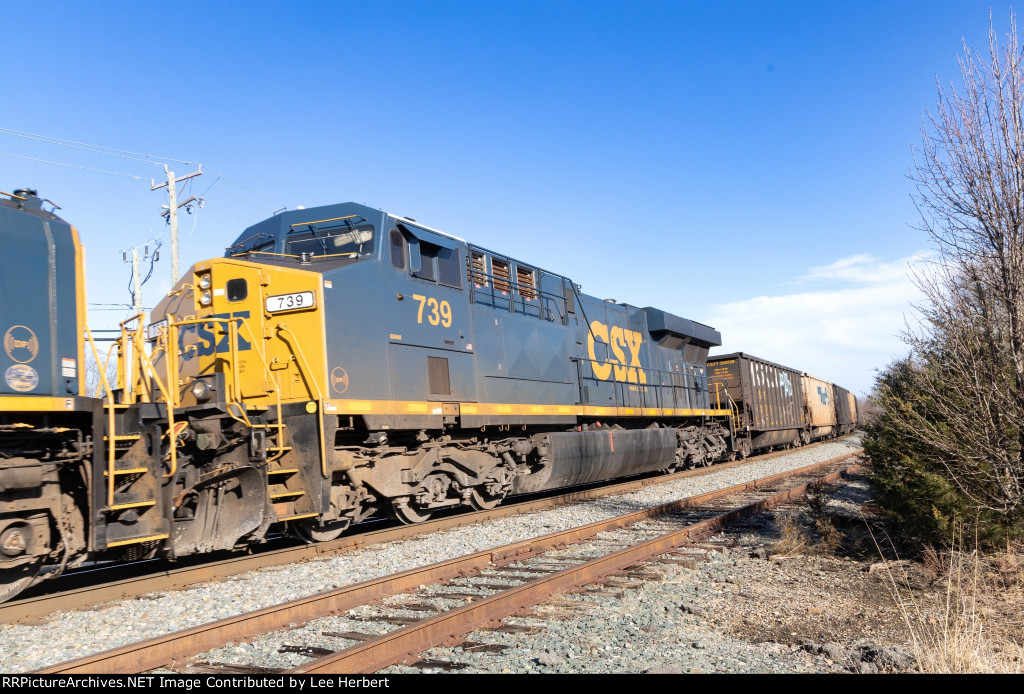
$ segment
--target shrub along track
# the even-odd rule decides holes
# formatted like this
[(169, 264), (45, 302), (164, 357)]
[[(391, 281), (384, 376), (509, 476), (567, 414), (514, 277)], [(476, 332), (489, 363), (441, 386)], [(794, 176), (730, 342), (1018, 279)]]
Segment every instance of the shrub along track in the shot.
[[(788, 454), (794, 450), (783, 450), (742, 460), (665, 475), (656, 475), (610, 484), (509, 500), (494, 510), (450, 513), (419, 524), (377, 528), (380, 523), (355, 528), (352, 534), (330, 542), (262, 550), (249, 554), (211, 560), (205, 557), (188, 557), (184, 567), (167, 568), (168, 562), (157, 561), (140, 564), (118, 564), (85, 572), (73, 573), (42, 585), (43, 594), (24, 596), (0, 605), (0, 623), (28, 622), (46, 617), (58, 611), (84, 609), (106, 602), (137, 597), (149, 593), (178, 589), (204, 582), (221, 579), (258, 569), (311, 560), (352, 551), (372, 544), (400, 540), (440, 530), (468, 525), (577, 502), (625, 493), (644, 487), (712, 473)], [(802, 447), (797, 450), (809, 450), (833, 440)], [(136, 574), (125, 579), (125, 572)]]
[[(379, 617), (379, 622), (400, 626), (381, 636), (362, 633), (335, 634), (356, 644), (324, 655), (321, 648), (308, 648), (309, 655), (322, 655), (294, 670), (298, 673), (373, 672), (437, 645), (458, 643), (462, 635), (537, 603), (551, 595), (572, 590), (629, 569), (639, 562), (668, 554), (662, 562), (687, 561), (677, 548), (709, 537), (727, 524), (802, 496), (812, 486), (833, 481), (847, 471), (852, 454), (741, 485), (463, 557), (279, 605), (40, 670), (44, 673), (93, 673), (138, 672), (164, 667), (181, 667), (188, 658), (234, 641), (241, 641), (270, 632), (291, 629), (315, 619), (379, 601), (387, 597), (411, 592), (413, 601), (444, 595), (461, 598), (461, 606), (421, 619)], [(600, 556), (592, 556), (593, 547), (574, 555), (572, 545), (594, 539), (598, 534), (622, 530), (652, 518), (674, 527), (651, 538), (649, 528), (637, 534), (647, 536), (607, 541), (607, 547), (620, 547)], [(429, 595), (431, 585), (471, 577), (493, 578), (495, 573), (516, 585), (506, 586), (477, 582), (472, 587), (499, 591), (491, 594), (448, 593)]]

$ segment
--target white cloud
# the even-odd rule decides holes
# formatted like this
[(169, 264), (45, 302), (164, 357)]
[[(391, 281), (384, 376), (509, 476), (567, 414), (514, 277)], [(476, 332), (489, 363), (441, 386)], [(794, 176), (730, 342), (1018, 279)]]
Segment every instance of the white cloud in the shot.
[(858, 254), (840, 259), (828, 265), (810, 268), (796, 283), (805, 283), (809, 281), (842, 282), (850, 282), (866, 284), (879, 284), (900, 283), (908, 277), (908, 267), (917, 265), (933, 254), (925, 252), (918, 252), (909, 257), (890, 262), (884, 262), (869, 254)]
[(714, 306), (708, 322), (721, 332), (726, 343), (713, 353), (742, 351), (807, 372), (845, 387), (859, 394), (868, 392), (873, 385), (875, 370), (883, 368), (907, 351), (897, 335), (905, 328), (906, 318), (914, 314), (911, 304), (923, 298), (910, 279), (910, 267), (919, 265), (927, 256), (924, 252), (889, 263), (864, 253), (847, 257), (825, 266), (810, 268), (795, 284), (812, 286), (805, 291), (777, 296), (765, 296)]

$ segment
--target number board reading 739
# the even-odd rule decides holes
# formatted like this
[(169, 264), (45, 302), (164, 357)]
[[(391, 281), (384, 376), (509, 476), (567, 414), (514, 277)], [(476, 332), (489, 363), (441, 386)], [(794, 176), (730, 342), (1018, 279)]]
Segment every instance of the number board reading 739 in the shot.
[(271, 296), (266, 299), (266, 309), (267, 313), (271, 313), (312, 308), (315, 307), (315, 296), (313, 292), (309, 291), (304, 291), (281, 295)]

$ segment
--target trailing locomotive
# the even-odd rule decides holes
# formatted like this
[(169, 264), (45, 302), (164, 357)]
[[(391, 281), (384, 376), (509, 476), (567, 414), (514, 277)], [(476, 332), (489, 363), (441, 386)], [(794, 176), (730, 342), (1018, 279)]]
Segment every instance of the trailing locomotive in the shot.
[(82, 374), (83, 353), (84, 285), (83, 252), (75, 229), (59, 217), (42, 209), (42, 201), (33, 190), (17, 190), (0, 201), (0, 330), (4, 343), (0, 356), (0, 478), (0, 602), (28, 587), (45, 571), (59, 570), (83, 561), (86, 553), (85, 518), (95, 501), (87, 494), (101, 449), (94, 439), (102, 408), (101, 401), (84, 397)]
[[(0, 306), (5, 380), (0, 393), (0, 601), (89, 558), (130, 559), (241, 549), (264, 540), (272, 526), (309, 541), (328, 541), (370, 515), (386, 514), (407, 524), (422, 521), (438, 510), (455, 507), (492, 508), (511, 495), (643, 473), (704, 465), (784, 440), (785, 433), (750, 438), (742, 399), (710, 383), (706, 370), (708, 350), (722, 343), (717, 330), (657, 309), (596, 299), (566, 277), (476, 246), (406, 218), (352, 203), (286, 212), (249, 227), (222, 257), (194, 264), (154, 311), (151, 324), (139, 315), (123, 323), (111, 357), (117, 364), (117, 381), (108, 383), (103, 365), (98, 397), (86, 397), (81, 372), (86, 347), (99, 359), (84, 322), (84, 268), (75, 229), (48, 212), (29, 190), (0, 205), (0, 282), (8, 295), (26, 298)], [(849, 412), (834, 426), (850, 426)]]

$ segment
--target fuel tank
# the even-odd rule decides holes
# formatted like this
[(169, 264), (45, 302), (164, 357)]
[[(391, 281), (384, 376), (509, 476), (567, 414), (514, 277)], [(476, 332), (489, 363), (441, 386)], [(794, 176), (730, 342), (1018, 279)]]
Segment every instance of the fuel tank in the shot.
[(675, 428), (638, 429), (637, 430), (609, 429), (592, 431), (547, 433), (534, 436), (533, 442), (541, 459), (545, 461), (547, 472), (517, 478), (514, 493), (524, 493), (599, 481), (664, 469), (673, 462), (678, 446), (678, 438)]

